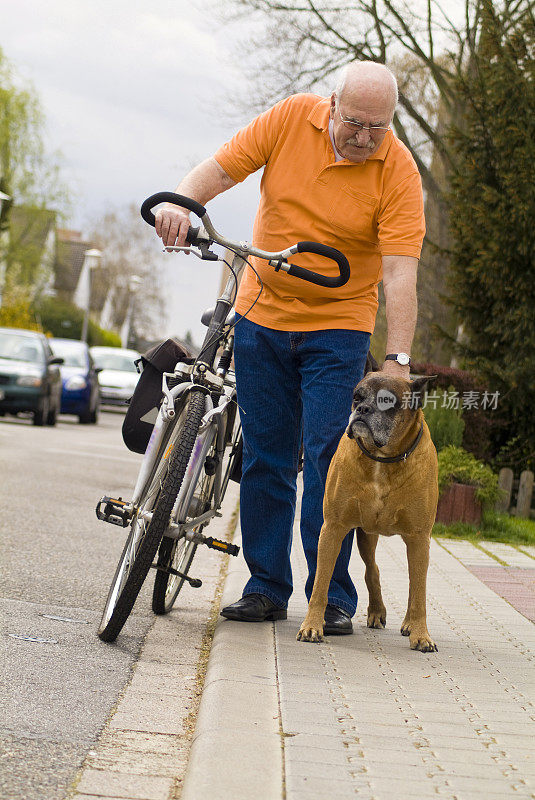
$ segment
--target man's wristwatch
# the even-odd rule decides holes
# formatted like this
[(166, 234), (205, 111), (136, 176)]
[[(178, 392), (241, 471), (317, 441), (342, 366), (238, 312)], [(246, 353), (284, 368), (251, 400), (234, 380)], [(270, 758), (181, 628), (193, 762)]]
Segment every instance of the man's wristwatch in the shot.
[(396, 361), (399, 365), (405, 366), (410, 365), (410, 358), (408, 354), (402, 352), (397, 354), (388, 354), (385, 356), (385, 360), (392, 360)]

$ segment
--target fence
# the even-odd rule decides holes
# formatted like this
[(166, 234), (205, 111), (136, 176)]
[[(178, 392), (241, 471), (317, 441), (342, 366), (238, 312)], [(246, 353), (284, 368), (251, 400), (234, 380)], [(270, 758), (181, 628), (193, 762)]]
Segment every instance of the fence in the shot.
[[(496, 503), (495, 507), (496, 511), (509, 513), (515, 516), (520, 517), (535, 519), (535, 508), (531, 508), (534, 500), (534, 474), (529, 470), (525, 470), (520, 474), (520, 478), (515, 481), (512, 469), (506, 468), (502, 468), (499, 473), (499, 487), (504, 491), (504, 495)], [(517, 499), (514, 504), (513, 499)]]

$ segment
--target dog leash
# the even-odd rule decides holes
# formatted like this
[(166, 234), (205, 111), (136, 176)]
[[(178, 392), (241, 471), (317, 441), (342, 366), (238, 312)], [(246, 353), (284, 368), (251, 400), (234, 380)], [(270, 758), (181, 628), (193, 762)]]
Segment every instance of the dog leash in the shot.
[(421, 423), (420, 429), (415, 440), (409, 449), (404, 453), (394, 457), (379, 457), (375, 456), (368, 451), (359, 438), (355, 439), (362, 452), (372, 460), (383, 463), (388, 463), (405, 462), (407, 458), (416, 448), (423, 434), (423, 423)]

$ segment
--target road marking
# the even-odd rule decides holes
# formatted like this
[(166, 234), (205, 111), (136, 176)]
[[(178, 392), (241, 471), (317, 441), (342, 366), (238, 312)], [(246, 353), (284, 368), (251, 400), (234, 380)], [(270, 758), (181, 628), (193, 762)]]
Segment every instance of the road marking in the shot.
[(87, 452), (78, 450), (57, 448), (42, 448), (41, 452), (54, 453), (75, 456), (84, 456), (96, 459), (96, 458), (100, 459), (126, 462), (132, 465), (138, 465), (142, 459), (133, 457), (118, 456), (108, 455), (100, 453)]
[(53, 620), (74, 623), (89, 624), (89, 621), (85, 620), (69, 618), (70, 617), (65, 617), (57, 616), (43, 613), (39, 616)]
[(58, 643), (58, 640), (46, 638), (34, 637), (20, 635), (9, 633), (8, 632), (8, 636), (15, 639), (37, 643)]

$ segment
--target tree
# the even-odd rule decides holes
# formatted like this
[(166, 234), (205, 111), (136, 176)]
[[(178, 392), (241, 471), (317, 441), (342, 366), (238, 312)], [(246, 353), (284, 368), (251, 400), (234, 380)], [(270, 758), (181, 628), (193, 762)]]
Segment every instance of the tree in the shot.
[(60, 177), (59, 155), (47, 153), (44, 142), (45, 119), (40, 101), (33, 87), (17, 77), (12, 66), (0, 47), (0, 175), (2, 191), (11, 196), (14, 203), (21, 205), (61, 208), (65, 206), (67, 198), (67, 190)]
[(103, 253), (102, 268), (94, 271), (92, 282), (92, 312), (99, 315), (103, 326), (119, 329), (124, 319), (130, 299), (130, 279), (133, 275), (143, 279), (136, 294), (132, 326), (137, 334), (149, 339), (159, 336), (165, 316), (165, 306), (158, 280), (158, 270), (152, 266), (155, 251), (154, 236), (142, 222), (137, 205), (132, 205), (110, 210), (91, 224), (90, 241)]
[(494, 8), (491, 0), (484, 0), (481, 6), (481, 33), (471, 71), (459, 74), (456, 80), (458, 95), (463, 100), (464, 114), (449, 136), (454, 155), (455, 169), (451, 176), (449, 201), (452, 242), (450, 282), (452, 305), (464, 328), (464, 342), (457, 345), (466, 365), (485, 377), (493, 388), (500, 391), (500, 412), (504, 423), (496, 434), (495, 447), (500, 450), (497, 460), (500, 466), (535, 465), (535, 276), (535, 21), (530, 7), (513, 24)]
[[(68, 192), (60, 176), (58, 155), (47, 153), (44, 143), (45, 119), (38, 96), (31, 85), (26, 85), (17, 77), (11, 64), (0, 48), (0, 190), (12, 199), (3, 203), (0, 215), (0, 294), (5, 279), (11, 272), (30, 289), (43, 277), (39, 275), (40, 263), (35, 251), (35, 239), (42, 227), (43, 215), (54, 214), (47, 209), (53, 208), (56, 212), (66, 209), (68, 202)], [(14, 227), (11, 211), (14, 205), (24, 214), (24, 225), (19, 221)]]
[[(448, 266), (449, 234), (447, 196), (450, 175), (455, 166), (456, 152), (445, 133), (451, 122), (462, 118), (463, 100), (458, 91), (457, 76), (471, 72), (479, 41), (484, 0), (462, 0), (455, 5), (433, 0), (410, 3), (405, 0), (281, 0), (232, 0), (233, 19), (246, 18), (254, 33), (240, 51), (244, 51), (252, 86), (247, 95), (247, 113), (249, 117), (252, 105), (257, 111), (295, 91), (332, 92), (335, 72), (351, 61), (365, 59), (388, 64), (398, 76), (400, 100), (393, 122), (395, 133), (411, 150), (421, 174), (426, 198), (427, 234), (420, 265), (420, 317), (415, 345), (416, 355), (424, 360), (449, 358), (449, 351), (431, 335), (434, 323), (447, 330), (455, 331), (458, 323), (443, 302), (447, 289), (445, 278)], [(530, 0), (496, 0), (505, 25), (513, 25), (530, 7)]]

